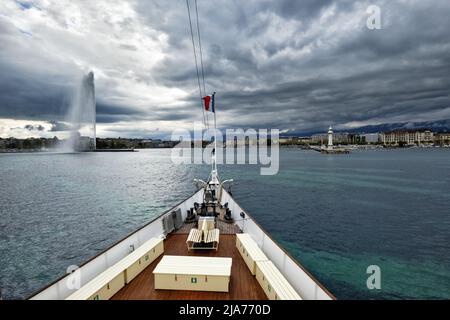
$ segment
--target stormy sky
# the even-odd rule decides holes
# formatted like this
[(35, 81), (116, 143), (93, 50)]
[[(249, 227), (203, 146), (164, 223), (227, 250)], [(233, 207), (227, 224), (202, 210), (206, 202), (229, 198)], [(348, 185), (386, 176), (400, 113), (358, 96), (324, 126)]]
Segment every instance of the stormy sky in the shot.
[[(207, 92), (216, 91), (218, 123), (221, 128), (278, 128), (285, 131), (319, 131), (331, 125), (341, 129), (380, 123), (438, 120), (450, 118), (450, 0), (353, 1), (311, 0), (226, 0), (220, 1), (198, 0), (206, 88)], [(52, 136), (66, 128), (67, 113), (76, 87), (82, 77), (92, 70), (95, 74), (98, 132), (100, 136), (147, 137), (163, 135), (176, 128), (191, 128), (193, 121), (202, 121), (194, 59), (185, 0), (82, 1), (48, 0), (25, 1), (1, 0), (0, 5), (0, 137)], [(381, 29), (369, 29), (366, 24), (372, 13), (366, 10), (372, 5), (380, 7)], [(190, 0), (194, 26), (196, 31), (194, 0)]]

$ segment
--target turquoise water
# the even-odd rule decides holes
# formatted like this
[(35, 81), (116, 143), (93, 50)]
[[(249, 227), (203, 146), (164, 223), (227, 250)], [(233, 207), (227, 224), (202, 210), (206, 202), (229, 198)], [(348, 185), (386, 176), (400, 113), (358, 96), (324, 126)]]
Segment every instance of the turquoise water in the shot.
[[(347, 299), (450, 298), (450, 150), (399, 150), (361, 151), (346, 155), (328, 155), (292, 149), (281, 149), (280, 170), (277, 176), (260, 176), (258, 166), (240, 165), (219, 167), (221, 178), (234, 178), (233, 196), (278, 241), (330, 290), (338, 299)], [(81, 263), (194, 192), (193, 178), (207, 178), (208, 166), (171, 164), (169, 150), (154, 150), (131, 153), (39, 154), (6, 154), (0, 155), (0, 271), (0, 285), (4, 298), (23, 298), (63, 274), (68, 266)], [(369, 290), (366, 286), (368, 265), (378, 265), (381, 269), (381, 290)]]

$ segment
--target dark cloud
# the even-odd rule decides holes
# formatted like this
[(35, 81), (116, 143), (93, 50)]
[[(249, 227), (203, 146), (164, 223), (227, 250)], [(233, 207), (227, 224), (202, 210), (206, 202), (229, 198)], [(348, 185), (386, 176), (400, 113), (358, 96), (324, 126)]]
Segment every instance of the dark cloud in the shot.
[(28, 1), (21, 1), (15, 0), (16, 4), (18, 4), (22, 10), (27, 10), (33, 7), (32, 3), (31, 3)]
[[(204, 1), (198, 0), (207, 93), (217, 91), (217, 106), (220, 127), (265, 127), (309, 131), (324, 128), (331, 124), (342, 127), (352, 126), (356, 123), (367, 124), (387, 122), (433, 120), (450, 116), (449, 90), (450, 86), (450, 2), (443, 0), (419, 1), (348, 1), (316, 0)], [(130, 4), (135, 15), (125, 16), (126, 9), (99, 14), (93, 5), (79, 4), (81, 12), (92, 19), (87, 27), (100, 29), (108, 39), (99, 38), (101, 44), (91, 45), (92, 35), (88, 32), (84, 41), (54, 35), (55, 31), (21, 30), (0, 14), (0, 118), (31, 119), (62, 122), (70, 105), (71, 89), (80, 73), (86, 72), (78, 61), (88, 61), (90, 68), (96, 69), (97, 121), (103, 124), (129, 124), (130, 129), (118, 128), (129, 135), (142, 133), (144, 129), (132, 129), (138, 121), (161, 122), (189, 122), (201, 119), (196, 74), (185, 1), (137, 1)], [(381, 8), (382, 30), (366, 29), (367, 7), (374, 4)], [(59, 8), (55, 5), (45, 9), (61, 29), (68, 28), (67, 21), (57, 15)], [(64, 52), (59, 55), (48, 55), (40, 44), (57, 41)], [(146, 54), (146, 50), (153, 47), (161, 49), (161, 56)], [(174, 88), (187, 94), (169, 98)], [(29, 43), (42, 50), (31, 51), (22, 47)], [(29, 2), (19, 2), (21, 9), (34, 10), (26, 7)], [(196, 31), (195, 10), (192, 6), (193, 22)]]
[(267, 10), (273, 10), (281, 16), (286, 19), (292, 19), (305, 20), (309, 21), (316, 18), (324, 8), (326, 8), (333, 4), (336, 1), (330, 0), (304, 0), (300, 1), (294, 0), (283, 0), (281, 1), (274, 1), (267, 5)]
[(56, 121), (50, 121), (51, 127), (50, 132), (54, 132), (69, 131), (72, 129), (71, 126), (65, 123)]
[(27, 125), (25, 125), (24, 128), (25, 129), (29, 131), (43, 131), (46, 129), (41, 125), (34, 126), (30, 124)]
[(114, 106), (107, 104), (101, 103), (97, 103), (96, 108), (98, 116), (99, 115), (121, 115), (126, 116), (141, 115), (145, 115), (145, 112), (136, 109), (132, 107), (122, 106)]

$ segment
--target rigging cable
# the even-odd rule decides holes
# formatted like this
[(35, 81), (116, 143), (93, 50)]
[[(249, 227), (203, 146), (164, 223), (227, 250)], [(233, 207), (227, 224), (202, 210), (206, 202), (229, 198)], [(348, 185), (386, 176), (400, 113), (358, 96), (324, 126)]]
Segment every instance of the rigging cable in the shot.
[(190, 11), (189, 0), (186, 0), (187, 9), (191, 35), (192, 44), (193, 48), (194, 56), (195, 63), (197, 76), (199, 91), (200, 99), (200, 103), (202, 110), (203, 116), (203, 120), (206, 127), (208, 127), (208, 122), (206, 117), (205, 116), (205, 112), (202, 101), (203, 96), (202, 95), (202, 90), (200, 80), (200, 75), (198, 65), (197, 56), (195, 46), (194, 36), (191, 18)]
[(200, 33), (199, 20), (198, 11), (197, 0), (195, 0), (196, 18), (197, 22), (197, 26), (198, 38), (200, 55), (201, 69), (202, 76), (203, 82), (203, 91), (206, 95), (206, 89), (204, 71), (203, 61), (202, 50), (201, 37)]
[[(194, 0), (195, 5), (196, 17), (197, 31), (199, 47), (200, 56), (200, 60), (201, 72), (203, 83), (203, 96), (207, 95), (206, 94), (206, 86), (204, 72), (204, 68), (202, 50), (201, 38), (200, 29), (199, 19), (198, 10), (197, 0)], [(209, 116), (207, 112), (205, 114), (207, 126), (206, 126), (208, 130), (207, 133), (209, 136)]]
[[(203, 83), (203, 90), (205, 96), (206, 94), (206, 85), (204, 71), (203, 57), (202, 50), (201, 38), (200, 29), (197, 0), (195, 0), (196, 17), (197, 31), (199, 47), (201, 71)], [(207, 133), (209, 136), (209, 116), (207, 112), (205, 114), (208, 132), (207, 130)]]

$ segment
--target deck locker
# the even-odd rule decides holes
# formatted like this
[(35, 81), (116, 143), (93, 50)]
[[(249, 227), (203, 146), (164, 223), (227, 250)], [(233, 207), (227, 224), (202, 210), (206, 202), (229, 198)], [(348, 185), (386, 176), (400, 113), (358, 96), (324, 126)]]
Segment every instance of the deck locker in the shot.
[(176, 290), (204, 291), (223, 292), (228, 292), (231, 273), (232, 258), (226, 258), (191, 256), (174, 256), (166, 255), (161, 260), (154, 270), (155, 289)]
[(66, 300), (108, 300), (121, 289), (125, 286), (125, 281), (124, 270), (119, 269), (115, 266), (112, 266), (93, 279), (82, 287), (69, 296)]
[(115, 294), (124, 287), (125, 284), (124, 279), (124, 272), (120, 272), (119, 274), (110, 280), (99, 290), (90, 296), (87, 300), (108, 300)]
[(293, 288), (287, 280), (277, 268), (271, 261), (256, 261), (256, 278), (259, 283), (270, 300), (303, 300), (299, 295)]
[(242, 234), (236, 234), (236, 247), (240, 253), (243, 259), (253, 275), (257, 274), (256, 273), (256, 261), (265, 261), (269, 260), (262, 250), (258, 247), (257, 243), (253, 240), (249, 234), (244, 233)]
[(125, 283), (127, 284), (131, 282), (136, 276), (146, 268), (158, 257), (163, 253), (164, 249), (163, 244), (163, 240), (154, 238), (150, 240), (119, 262), (121, 263), (125, 271)]
[(139, 247), (117, 263), (106, 270), (86, 284), (67, 298), (67, 300), (107, 300), (109, 299), (133, 279), (156, 259), (156, 258), (164, 252), (163, 239), (152, 238)]

